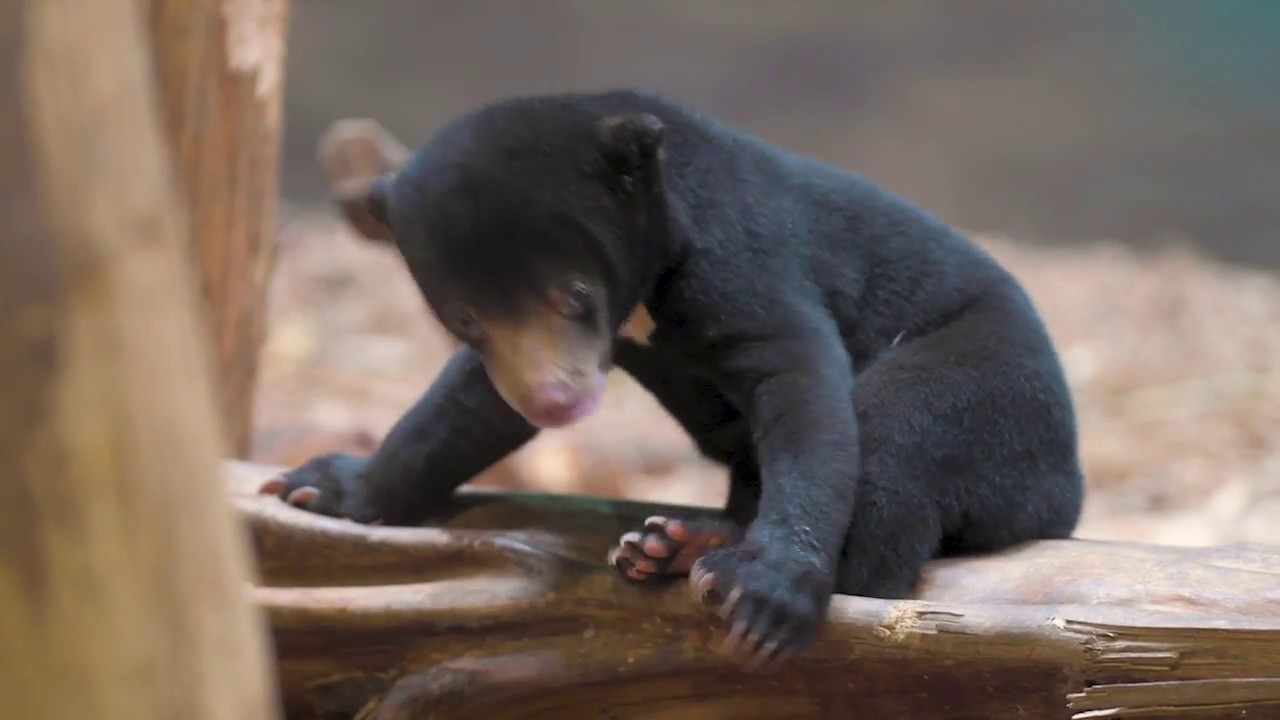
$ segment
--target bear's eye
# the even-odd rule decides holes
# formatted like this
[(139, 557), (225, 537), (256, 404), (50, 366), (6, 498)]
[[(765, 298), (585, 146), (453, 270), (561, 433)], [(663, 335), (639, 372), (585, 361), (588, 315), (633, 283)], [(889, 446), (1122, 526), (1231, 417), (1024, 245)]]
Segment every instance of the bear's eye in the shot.
[(557, 291), (552, 294), (553, 305), (558, 313), (568, 318), (575, 319), (583, 319), (589, 316), (593, 310), (593, 294), (591, 288), (584, 282), (576, 280), (569, 283), (563, 290)]

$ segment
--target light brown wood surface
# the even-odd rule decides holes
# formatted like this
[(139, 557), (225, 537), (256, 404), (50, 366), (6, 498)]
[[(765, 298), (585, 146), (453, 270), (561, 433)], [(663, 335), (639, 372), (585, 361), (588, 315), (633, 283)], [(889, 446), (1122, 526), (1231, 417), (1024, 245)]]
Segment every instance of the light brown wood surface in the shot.
[(230, 487), (254, 540), (264, 579), (253, 595), (270, 619), (281, 670), (282, 690), (291, 718), (623, 719), (868, 718), (927, 720), (1023, 720), (1280, 718), (1280, 548), (1241, 546), (1195, 549), (1084, 541), (1040, 542), (995, 555), (934, 562), (913, 600), (893, 601), (837, 596), (825, 634), (813, 650), (764, 676), (743, 671), (713, 651), (718, 625), (678, 580), (659, 588), (629, 584), (603, 561), (608, 547), (650, 514), (695, 514), (702, 511), (637, 503), (470, 491), (426, 528), (370, 527), (311, 514), (255, 492), (274, 469), (231, 463)]
[(141, 6), (129, 0), (6, 0), (0, 3), (0, 361), (0, 456), (6, 461), (0, 481), (0, 717), (27, 720), (257, 720), (279, 716), (260, 615), (245, 598), (250, 554), (218, 481), (219, 445), (205, 338), (197, 324), (194, 279), (185, 258), (187, 234), (158, 119)]
[(198, 264), (205, 316), (214, 341), (217, 386), (225, 437), (232, 457), (248, 457), (252, 435), (252, 421), (259, 352), (264, 336), (266, 289), (274, 254), (287, 15), (287, 0), (146, 0), (154, 63), (166, 133), (188, 204), (193, 254)]

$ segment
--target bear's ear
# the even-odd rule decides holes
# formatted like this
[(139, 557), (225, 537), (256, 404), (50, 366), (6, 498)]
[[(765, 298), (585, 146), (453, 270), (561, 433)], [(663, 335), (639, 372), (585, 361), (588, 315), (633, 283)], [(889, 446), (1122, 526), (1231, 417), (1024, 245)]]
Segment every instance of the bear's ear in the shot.
[(335, 188), (334, 197), (346, 220), (366, 239), (389, 243), (394, 243), (389, 220), (389, 204), (394, 174), (390, 173), (372, 178), (351, 179)]
[(654, 171), (661, 154), (665, 131), (665, 127), (661, 120), (649, 113), (609, 116), (600, 121), (598, 131), (601, 148), (609, 169), (621, 182), (619, 188), (628, 193), (635, 192), (637, 185), (645, 175)]

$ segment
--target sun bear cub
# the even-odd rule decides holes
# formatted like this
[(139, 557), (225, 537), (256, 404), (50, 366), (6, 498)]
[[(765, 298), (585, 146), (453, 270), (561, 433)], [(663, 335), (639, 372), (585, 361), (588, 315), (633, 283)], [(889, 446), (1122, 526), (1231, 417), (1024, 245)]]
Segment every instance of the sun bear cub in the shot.
[(315, 458), (262, 488), (312, 512), (396, 524), (421, 523), (459, 486), (545, 429), (565, 426), (593, 412), (615, 365), (636, 378), (730, 476), (730, 495), (720, 521), (655, 518), (622, 538), (608, 559), (634, 581), (686, 573), (694, 592), (716, 608), (728, 629), (728, 648), (747, 665), (773, 664), (814, 640), (833, 592), (885, 598), (907, 597), (929, 558), (992, 551), (1033, 539), (1070, 536), (1084, 497), (1072, 400), (1053, 344), (1020, 284), (987, 254), (935, 218), (856, 174), (789, 152), (652, 94), (617, 92), (509, 98), (469, 112), (443, 127), (396, 173), (373, 182), (358, 200), (383, 234), (393, 239), (431, 309), (464, 345), (368, 459), (334, 453)]

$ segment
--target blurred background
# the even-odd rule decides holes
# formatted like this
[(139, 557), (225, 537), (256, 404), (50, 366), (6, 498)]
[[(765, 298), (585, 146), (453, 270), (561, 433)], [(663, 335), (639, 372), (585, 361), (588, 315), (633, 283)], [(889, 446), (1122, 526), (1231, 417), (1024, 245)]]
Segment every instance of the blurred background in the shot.
[[(449, 350), (394, 252), (360, 242), (333, 214), (315, 158), (316, 141), (330, 123), (342, 117), (373, 117), (411, 146), (422, 142), (449, 117), (502, 95), (637, 86), (661, 92), (786, 147), (859, 171), (957, 225), (1021, 276), (1054, 333), (1076, 394), (1090, 495), (1080, 535), (1194, 545), (1246, 540), (1280, 543), (1280, 149), (1280, 3), (1268, 0), (1213, 3), (1188, 0), (983, 0), (879, 3), (704, 0), (627, 3), (588, 0), (470, 3), (417, 0), (306, 0), (291, 7), (280, 240), (258, 401), (255, 459), (291, 465), (333, 448), (366, 453), (432, 379)], [(701, 461), (682, 432), (639, 387), (617, 373), (603, 411), (573, 429), (544, 434), (483, 484), (710, 505), (723, 499), (724, 471)]]

